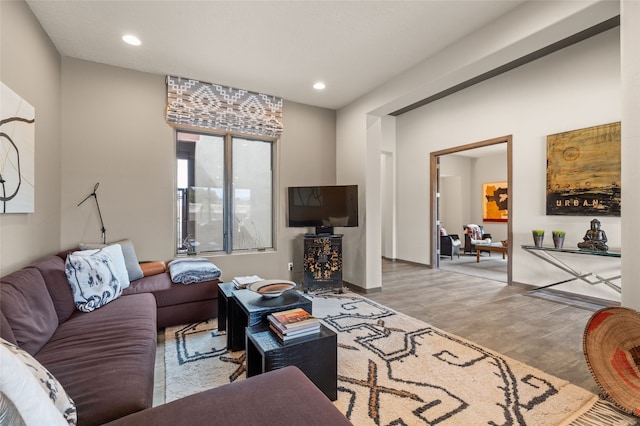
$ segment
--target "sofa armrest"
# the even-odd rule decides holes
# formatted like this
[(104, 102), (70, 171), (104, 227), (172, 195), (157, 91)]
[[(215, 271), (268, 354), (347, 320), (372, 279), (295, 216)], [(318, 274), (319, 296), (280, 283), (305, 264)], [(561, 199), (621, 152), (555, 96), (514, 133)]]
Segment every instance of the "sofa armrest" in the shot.
[(157, 426), (194, 425), (256, 425), (287, 426), (303, 423), (305, 426), (350, 425), (352, 424), (311, 381), (296, 367), (290, 366), (195, 394), (178, 400), (129, 415), (107, 424), (109, 426), (134, 426), (149, 425)]

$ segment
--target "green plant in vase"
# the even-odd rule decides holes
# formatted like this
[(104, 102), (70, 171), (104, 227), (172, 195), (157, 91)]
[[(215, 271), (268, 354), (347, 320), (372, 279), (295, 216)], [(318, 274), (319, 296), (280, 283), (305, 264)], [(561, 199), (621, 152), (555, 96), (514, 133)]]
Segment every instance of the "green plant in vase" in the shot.
[(554, 243), (554, 247), (560, 250), (563, 246), (564, 241), (566, 233), (565, 231), (552, 231), (552, 235)]
[(532, 230), (533, 239), (534, 241), (534, 245), (537, 247), (542, 247), (542, 245), (544, 237), (544, 230)]

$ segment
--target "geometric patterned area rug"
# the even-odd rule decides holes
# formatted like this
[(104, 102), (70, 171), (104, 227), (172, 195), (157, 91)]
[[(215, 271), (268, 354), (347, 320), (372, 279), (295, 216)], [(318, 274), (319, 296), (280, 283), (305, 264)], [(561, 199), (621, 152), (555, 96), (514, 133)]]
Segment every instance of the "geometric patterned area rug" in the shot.
[[(304, 295), (313, 301), (313, 315), (338, 334), (338, 399), (334, 404), (356, 425), (610, 425), (635, 425), (637, 419), (623, 413), (588, 391), (529, 366), (393, 310), (354, 293), (337, 295)], [(225, 332), (217, 332), (216, 320), (170, 328), (165, 330), (166, 402), (203, 390), (245, 378), (244, 352), (227, 352)]]

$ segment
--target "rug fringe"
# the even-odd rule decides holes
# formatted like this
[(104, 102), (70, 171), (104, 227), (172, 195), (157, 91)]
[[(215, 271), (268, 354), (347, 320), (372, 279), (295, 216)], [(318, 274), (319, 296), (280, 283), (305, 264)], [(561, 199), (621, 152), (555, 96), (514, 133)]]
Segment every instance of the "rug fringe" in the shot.
[(610, 402), (599, 398), (592, 406), (575, 418), (565, 423), (568, 426), (600, 426), (604, 425), (611, 426), (631, 426), (640, 424), (640, 419), (631, 415), (625, 413)]

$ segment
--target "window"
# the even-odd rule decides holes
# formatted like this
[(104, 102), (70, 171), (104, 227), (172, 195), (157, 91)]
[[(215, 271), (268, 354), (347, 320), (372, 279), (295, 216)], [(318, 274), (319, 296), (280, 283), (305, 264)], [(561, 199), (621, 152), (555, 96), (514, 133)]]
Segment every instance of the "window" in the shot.
[(201, 253), (227, 252), (273, 248), (273, 184), (272, 159), (273, 141), (253, 139), (228, 135), (218, 135), (181, 131), (177, 132), (177, 235), (177, 253), (186, 253), (192, 250)]

